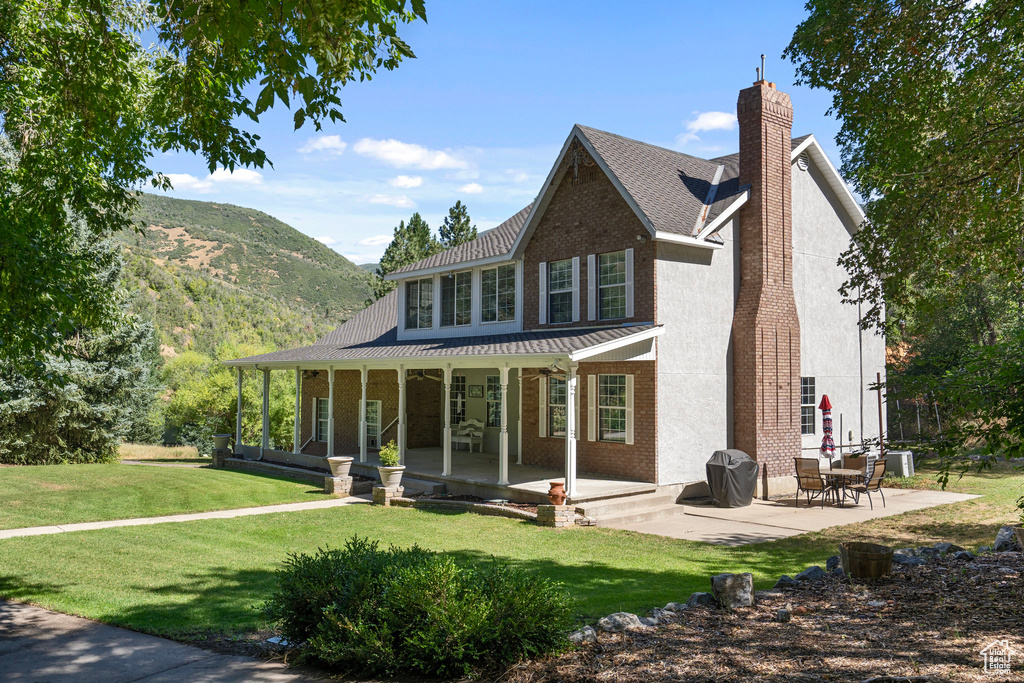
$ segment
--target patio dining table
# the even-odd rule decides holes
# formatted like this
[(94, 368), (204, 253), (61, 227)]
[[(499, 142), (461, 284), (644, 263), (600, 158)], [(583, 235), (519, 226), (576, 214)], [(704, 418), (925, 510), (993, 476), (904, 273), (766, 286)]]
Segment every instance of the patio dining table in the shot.
[[(829, 480), (836, 498), (836, 502), (841, 507), (845, 501), (846, 493), (843, 485), (845, 478), (863, 478), (864, 473), (861, 469), (838, 468), (822, 470), (822, 475)], [(841, 488), (843, 493), (842, 502), (839, 498), (839, 492)]]

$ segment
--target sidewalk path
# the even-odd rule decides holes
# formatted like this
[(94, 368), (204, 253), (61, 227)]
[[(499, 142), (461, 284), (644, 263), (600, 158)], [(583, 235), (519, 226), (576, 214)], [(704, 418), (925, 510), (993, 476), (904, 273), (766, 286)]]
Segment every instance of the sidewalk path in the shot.
[(146, 525), (173, 522), (181, 522), (210, 519), (222, 519), (246, 516), (330, 508), (358, 504), (367, 504), (371, 501), (364, 497), (348, 497), (308, 502), (281, 504), (256, 507), (171, 515), (166, 516), (90, 522), (0, 530), (0, 539), (102, 529), (118, 527)]
[(238, 656), (222, 655), (172, 641), (18, 603), (0, 601), (0, 677), (4, 681), (22, 681), (34, 683), (126, 683), (133, 682), (246, 683), (300, 683), (326, 680), (312, 675), (295, 672), (280, 664)]

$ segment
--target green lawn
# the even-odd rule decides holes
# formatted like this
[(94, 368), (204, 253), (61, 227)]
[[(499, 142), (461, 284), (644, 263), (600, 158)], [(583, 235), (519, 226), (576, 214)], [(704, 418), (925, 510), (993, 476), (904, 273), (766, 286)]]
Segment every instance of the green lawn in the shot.
[(98, 464), (9, 467), (0, 467), (0, 529), (177, 514), (322, 499), (323, 491), (295, 481), (224, 470), (136, 465)]
[(984, 494), (984, 498), (778, 541), (733, 549), (614, 530), (577, 528), (561, 532), (518, 521), (474, 515), (360, 506), (232, 519), (126, 528), (4, 540), (0, 544), (0, 596), (147, 632), (187, 639), (208, 632), (224, 633), (249, 631), (263, 626), (257, 608), (272, 589), (275, 571), (288, 552), (311, 551), (322, 545), (339, 546), (354, 533), (402, 545), (418, 544), (469, 561), (485, 561), (492, 557), (524, 566), (565, 583), (578, 600), (577, 614), (589, 619), (618, 610), (641, 612), (708, 588), (708, 576), (725, 571), (753, 571), (759, 588), (767, 587), (782, 573), (792, 574), (835, 553), (838, 541), (856, 539), (884, 541), (899, 546), (948, 540), (971, 546), (991, 542), (998, 527), (1015, 519), (1014, 502), (1024, 486), (1024, 475), (1003, 465), (993, 474), (972, 475), (950, 488)]

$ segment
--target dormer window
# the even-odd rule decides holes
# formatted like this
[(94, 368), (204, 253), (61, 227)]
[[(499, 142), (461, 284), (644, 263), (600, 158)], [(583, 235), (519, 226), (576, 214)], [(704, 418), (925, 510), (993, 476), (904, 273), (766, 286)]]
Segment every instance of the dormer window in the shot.
[(467, 325), (471, 324), (472, 286), (472, 271), (464, 271), (441, 278), (441, 313), (440, 326), (445, 327)]
[(406, 283), (406, 329), (427, 329), (432, 328), (433, 278), (424, 278), (417, 280), (413, 280)]
[(481, 271), (481, 304), (482, 314), (481, 318), (483, 322), (499, 322), (514, 321), (516, 317), (516, 264), (509, 264)]

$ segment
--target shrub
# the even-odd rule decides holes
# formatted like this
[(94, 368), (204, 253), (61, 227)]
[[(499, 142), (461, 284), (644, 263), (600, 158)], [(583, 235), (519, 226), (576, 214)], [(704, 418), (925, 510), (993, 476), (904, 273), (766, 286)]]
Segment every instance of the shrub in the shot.
[(396, 467), (400, 465), (399, 455), (397, 446), (394, 440), (392, 440), (379, 449), (378, 457), (382, 467)]
[(337, 668), (391, 676), (400, 672), (446, 677), (463, 676), (475, 669), (497, 669), (524, 658), (556, 650), (566, 643), (565, 635), (573, 624), (573, 606), (560, 586), (527, 571), (494, 562), (482, 568), (461, 565), (452, 558), (418, 548), (379, 550), (378, 543), (354, 537), (341, 549), (320, 549), (313, 555), (290, 555), (277, 577), (277, 589), (265, 608), (266, 615), (278, 624), (283, 635), (291, 642), (305, 644), (303, 655)]

